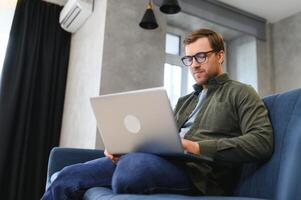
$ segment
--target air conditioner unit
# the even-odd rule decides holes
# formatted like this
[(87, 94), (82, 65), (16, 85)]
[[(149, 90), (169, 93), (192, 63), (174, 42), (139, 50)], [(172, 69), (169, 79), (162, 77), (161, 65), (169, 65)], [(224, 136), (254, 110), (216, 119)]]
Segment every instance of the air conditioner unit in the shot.
[(68, 0), (68, 1), (65, 5), (60, 13), (59, 23), (60, 22), (62, 28), (67, 31), (72, 33), (76, 32), (79, 28), (87, 19), (92, 13), (93, 7), (93, 0)]

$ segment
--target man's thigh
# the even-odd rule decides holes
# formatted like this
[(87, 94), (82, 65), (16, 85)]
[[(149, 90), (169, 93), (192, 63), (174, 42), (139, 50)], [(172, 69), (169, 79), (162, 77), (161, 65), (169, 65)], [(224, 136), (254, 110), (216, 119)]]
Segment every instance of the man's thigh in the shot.
[(58, 174), (57, 179), (63, 179), (62, 181), (66, 183), (67, 182), (71, 182), (75, 184), (87, 187), (98, 186), (108, 186), (111, 184), (111, 180), (116, 166), (117, 165), (113, 164), (111, 160), (105, 157), (93, 160), (84, 163), (80, 163), (68, 166), (62, 169)]
[(144, 153), (130, 153), (121, 157), (117, 164), (117, 166), (113, 175), (112, 184), (112, 188), (115, 193), (145, 193), (143, 194), (152, 193), (169, 193), (188, 194), (196, 191), (193, 185), (183, 169), (179, 166), (174, 163), (167, 160), (156, 155)]

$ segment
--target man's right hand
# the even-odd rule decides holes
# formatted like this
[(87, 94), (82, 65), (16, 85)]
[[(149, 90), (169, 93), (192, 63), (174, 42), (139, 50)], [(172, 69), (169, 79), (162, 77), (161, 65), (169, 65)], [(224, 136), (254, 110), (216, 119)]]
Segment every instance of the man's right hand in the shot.
[(115, 163), (119, 160), (120, 156), (117, 156), (110, 153), (105, 149), (104, 154), (105, 156), (111, 160), (112, 160), (113, 163)]

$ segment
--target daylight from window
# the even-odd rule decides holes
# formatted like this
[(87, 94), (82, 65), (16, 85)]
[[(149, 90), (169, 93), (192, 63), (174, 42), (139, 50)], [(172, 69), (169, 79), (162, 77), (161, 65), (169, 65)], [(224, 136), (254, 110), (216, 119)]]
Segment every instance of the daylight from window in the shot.
[(0, 3), (0, 74), (1, 74), (3, 66), (6, 50), (10, 31), (14, 13), (15, 8), (17, 0), (1, 0)]
[(180, 37), (176, 35), (168, 33), (166, 35), (166, 39), (165, 52), (169, 54), (178, 55), (180, 55)]
[(182, 77), (181, 67), (179, 66), (172, 65), (165, 63), (164, 68), (164, 86), (167, 91), (170, 102), (172, 107), (174, 107), (176, 104), (178, 99), (181, 95), (181, 75)]
[(184, 35), (178, 35), (178, 33), (167, 33), (166, 36), (165, 50), (166, 56), (166, 61), (164, 67), (164, 86), (167, 92), (172, 108), (174, 108), (177, 102), (180, 97), (192, 92), (193, 88), (192, 86), (195, 82), (187, 67), (182, 65), (181, 58), (182, 55), (180, 50), (183, 49), (181, 39)]

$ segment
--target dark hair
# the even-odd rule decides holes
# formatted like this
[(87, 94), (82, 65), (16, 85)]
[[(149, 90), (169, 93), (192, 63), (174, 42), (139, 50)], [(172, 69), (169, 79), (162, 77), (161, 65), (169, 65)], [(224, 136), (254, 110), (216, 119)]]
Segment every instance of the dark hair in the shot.
[(188, 34), (185, 39), (184, 41), (184, 45), (188, 45), (195, 42), (196, 41), (200, 38), (208, 38), (211, 48), (216, 52), (218, 52), (222, 50), (225, 51), (224, 46), (224, 41), (221, 35), (221, 34), (218, 33), (208, 29), (199, 29)]

